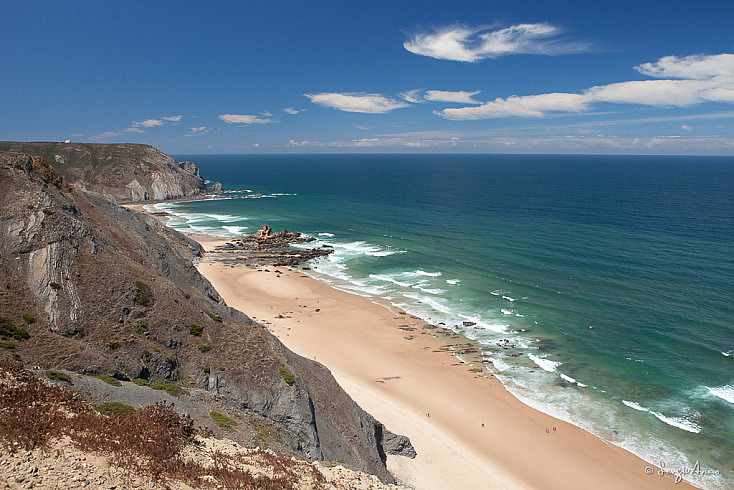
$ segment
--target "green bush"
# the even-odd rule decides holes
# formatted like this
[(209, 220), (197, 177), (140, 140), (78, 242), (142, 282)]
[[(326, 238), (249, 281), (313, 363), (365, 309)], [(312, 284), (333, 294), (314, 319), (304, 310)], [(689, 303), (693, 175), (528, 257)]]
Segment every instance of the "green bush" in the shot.
[(149, 359), (152, 355), (152, 354), (149, 350), (145, 349), (143, 349), (142, 356), (145, 359)]
[(226, 430), (232, 430), (232, 426), (233, 427), (237, 425), (236, 421), (220, 413), (215, 411), (211, 411), (210, 416), (216, 423), (220, 427)]
[(152, 383), (151, 383), (147, 380), (140, 378), (134, 378), (132, 382), (137, 385), (139, 386), (143, 386), (152, 387)]
[(209, 352), (211, 349), (211, 345), (209, 344), (200, 344), (199, 343), (198, 348), (202, 353)]
[(188, 392), (180, 386), (172, 383), (158, 382), (149, 386), (152, 388), (158, 390), (162, 390), (174, 397), (178, 397), (182, 394), (188, 394)]
[(206, 314), (208, 316), (214, 321), (220, 323), (222, 323), (222, 320), (220, 316), (207, 311)]
[(59, 290), (63, 288), (62, 287), (59, 283), (51, 281), (49, 284), (50, 287), (55, 290)]
[(111, 376), (107, 375), (96, 375), (98, 376), (94, 376), (94, 377), (103, 381), (113, 386), (117, 387), (121, 386), (121, 382), (117, 379)]
[(283, 378), (284, 381), (291, 387), (294, 383), (294, 375), (288, 371), (287, 370), (284, 365), (281, 365), (279, 369), (280, 373)]
[(184, 298), (186, 299), (190, 299), (191, 297), (189, 293), (183, 293)]
[(197, 337), (201, 336), (203, 331), (203, 327), (201, 325), (194, 323), (192, 323), (189, 328), (190, 334)]
[(51, 380), (59, 381), (68, 383), (73, 384), (71, 377), (67, 374), (59, 371), (52, 370), (48, 370), (44, 372), (44, 373), (47, 378)]
[(136, 412), (135, 408), (129, 405), (123, 403), (115, 402), (109, 402), (101, 405), (95, 406), (95, 410), (104, 415), (112, 417), (123, 417), (131, 414)]
[(43, 213), (47, 215), (53, 215), (54, 213), (54, 211), (50, 209), (46, 208), (44, 210), (43, 208)]
[(135, 281), (136, 294), (135, 297), (135, 303), (142, 306), (149, 306), (153, 300), (153, 296), (152, 291), (149, 285), (141, 281)]
[(29, 325), (36, 322), (35, 318), (30, 314), (28, 313), (23, 313), (22, 316), (23, 320)]
[(15, 344), (11, 342), (0, 342), (0, 348), (11, 351), (15, 350)]
[(202, 370), (205, 374), (209, 374), (210, 372), (210, 367), (206, 366), (208, 367), (204, 367)]
[(0, 316), (0, 338), (4, 338), (7, 339), (12, 337), (16, 340), (28, 339), (29, 335), (27, 331), (23, 328), (17, 327), (13, 324), (11, 320), (5, 317)]

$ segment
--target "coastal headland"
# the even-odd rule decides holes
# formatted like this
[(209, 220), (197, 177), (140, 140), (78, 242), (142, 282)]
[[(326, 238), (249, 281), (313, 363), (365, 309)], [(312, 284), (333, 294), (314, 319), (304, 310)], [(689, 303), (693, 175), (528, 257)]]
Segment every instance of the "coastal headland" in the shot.
[[(329, 368), (341, 386), (363, 408), (381, 420), (391, 431), (409, 436), (418, 454), (415, 459), (389, 455), (388, 468), (401, 482), (420, 489), (473, 488), (670, 488), (676, 485), (672, 476), (660, 477), (657, 468), (626, 451), (605, 442), (579, 428), (531, 408), (510, 394), (482, 363), (473, 345), (465, 338), (385, 304), (336, 289), (309, 276), (297, 268), (238, 262), (226, 241), (204, 235), (190, 235), (208, 251), (196, 266), (230, 305), (263, 324), (290, 349)], [(462, 362), (454, 354), (461, 353)]]

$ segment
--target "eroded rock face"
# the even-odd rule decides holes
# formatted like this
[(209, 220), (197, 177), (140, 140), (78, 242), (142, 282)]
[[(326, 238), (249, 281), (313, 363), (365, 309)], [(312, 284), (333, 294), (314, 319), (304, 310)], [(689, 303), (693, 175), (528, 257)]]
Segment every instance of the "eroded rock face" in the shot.
[[(70, 187), (44, 159), (16, 153), (0, 153), (0, 314), (15, 325), (24, 324), (31, 337), (17, 342), (16, 350), (25, 362), (46, 369), (63, 369), (80, 373), (109, 375), (123, 380), (137, 378), (203, 388), (219, 396), (218, 401), (246, 416), (264, 417), (283, 435), (271, 444), (283, 444), (311, 459), (343, 460), (349, 465), (376, 475), (386, 482), (393, 481), (385, 466), (385, 454), (396, 450), (410, 456), (409, 442), (389, 433), (382, 425), (354, 403), (322, 365), (294, 354), (264, 328), (225, 304), (208, 281), (199, 274), (192, 262), (203, 253), (199, 245), (152, 217), (123, 208), (99, 195)], [(264, 251), (270, 253), (270, 246), (307, 238), (286, 230), (277, 234), (265, 227), (262, 234)], [(30, 314), (34, 320), (26, 326), (24, 314)]]
[(174, 199), (191, 196), (207, 192), (204, 181), (199, 174), (199, 170), (193, 162), (178, 162), (156, 148), (148, 145), (127, 144), (36, 143), (0, 142), (0, 151), (16, 151), (44, 157), (51, 163), (65, 180), (81, 189), (97, 193), (117, 202), (133, 202)]

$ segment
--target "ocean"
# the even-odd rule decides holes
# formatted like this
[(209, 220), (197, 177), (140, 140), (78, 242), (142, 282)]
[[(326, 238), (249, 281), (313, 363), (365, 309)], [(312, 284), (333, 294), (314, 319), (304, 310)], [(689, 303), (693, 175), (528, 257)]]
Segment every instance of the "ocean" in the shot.
[(172, 215), (168, 224), (181, 231), (233, 238), (252, 233), (263, 224), (302, 232), (318, 239), (308, 246), (332, 245), (336, 252), (311, 263), (310, 274), (339, 288), (390, 303), (433, 324), (441, 323), (479, 344), (487, 366), (513, 394), (531, 406), (575, 424), (644, 458), (657, 470), (692, 473), (691, 479), (706, 487), (734, 487), (734, 158), (680, 156), (397, 155), (175, 155), (176, 160), (193, 160), (206, 178), (223, 183), (226, 193), (207, 200), (151, 205)]

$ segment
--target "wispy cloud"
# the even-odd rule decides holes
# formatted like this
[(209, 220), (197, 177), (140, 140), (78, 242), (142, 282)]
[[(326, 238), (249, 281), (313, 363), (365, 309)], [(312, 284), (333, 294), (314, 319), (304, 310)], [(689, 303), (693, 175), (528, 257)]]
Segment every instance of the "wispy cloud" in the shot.
[(197, 127), (191, 127), (188, 134), (183, 135), (188, 137), (195, 136), (207, 133), (211, 131), (211, 128), (204, 126), (201, 126)]
[(484, 59), (516, 54), (536, 54), (557, 55), (584, 51), (589, 49), (587, 43), (565, 41), (558, 38), (563, 32), (560, 28), (546, 23), (536, 23), (532, 24), (519, 24), (499, 29), (484, 27), (473, 28), (461, 25), (455, 25), (415, 34), (403, 44), (404, 48), (412, 53), (437, 59), (470, 62), (476, 62)]
[(427, 90), (424, 96), (425, 100), (435, 102), (447, 102), (456, 103), (477, 104), (481, 103), (473, 99), (473, 97), (482, 91), (467, 92), (469, 91), (453, 91)]
[(730, 54), (714, 55), (697, 55), (679, 58), (674, 56), (664, 57), (654, 63), (645, 63), (634, 68), (641, 73), (653, 77), (672, 77), (668, 79), (629, 81), (591, 87), (579, 94), (569, 93), (556, 93), (500, 98), (472, 107), (448, 108), (436, 113), (447, 119), (460, 120), (511, 117), (541, 117), (552, 112), (565, 112), (570, 113), (587, 111), (594, 103), (633, 104), (660, 107), (685, 107), (706, 102), (734, 103), (734, 55)]
[(289, 108), (285, 108), (284, 111), (285, 112), (290, 115), (295, 115), (302, 111), (297, 110), (292, 107), (287, 107)]
[(403, 102), (378, 94), (348, 93), (319, 93), (317, 94), (304, 94), (314, 103), (326, 107), (348, 112), (377, 114), (386, 113), (396, 109), (410, 106)]
[(160, 118), (154, 119), (153, 118), (140, 121), (134, 121), (131, 123), (131, 127), (144, 127), (149, 128), (161, 126), (168, 122), (178, 122), (182, 119), (182, 115), (177, 115), (173, 116), (164, 116)]
[(243, 124), (247, 125), (254, 124), (264, 124), (278, 122), (266, 116), (256, 115), (232, 114), (223, 114), (218, 116), (220, 120), (221, 120), (230, 124)]

